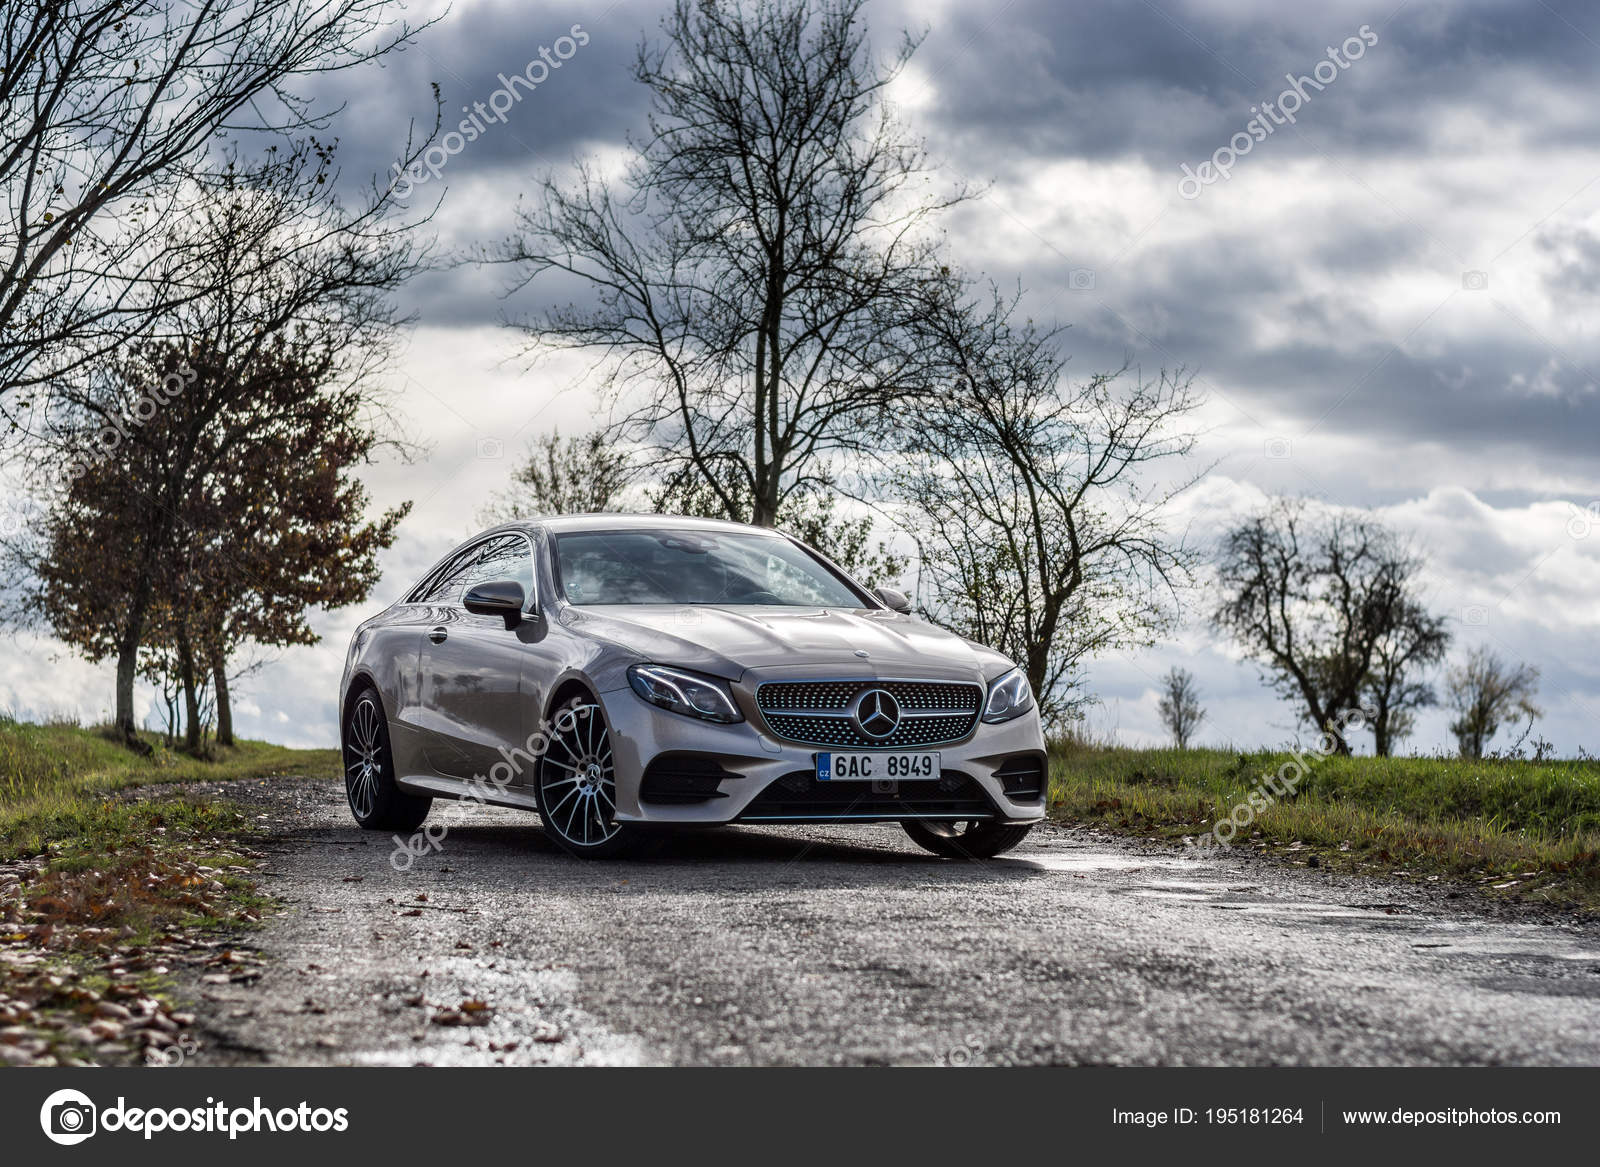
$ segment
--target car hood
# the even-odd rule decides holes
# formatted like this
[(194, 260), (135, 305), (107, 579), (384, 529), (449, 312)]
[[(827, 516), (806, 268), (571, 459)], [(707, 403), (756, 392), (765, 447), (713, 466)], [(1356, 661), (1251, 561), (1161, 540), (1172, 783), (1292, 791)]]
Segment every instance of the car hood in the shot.
[(745, 606), (618, 605), (568, 608), (562, 621), (585, 636), (608, 641), (646, 660), (681, 666), (737, 681), (746, 671), (811, 666), (850, 666), (866, 675), (933, 673), (992, 678), (1012, 666), (1002, 655), (907, 614), (878, 610)]

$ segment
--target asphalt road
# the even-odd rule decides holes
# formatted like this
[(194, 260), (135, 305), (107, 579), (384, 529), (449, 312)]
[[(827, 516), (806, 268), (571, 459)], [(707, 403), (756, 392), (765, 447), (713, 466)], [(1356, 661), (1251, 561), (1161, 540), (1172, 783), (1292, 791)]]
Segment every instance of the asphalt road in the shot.
[(1600, 929), (1523, 913), (1491, 912), (1432, 889), (1342, 877), (1238, 854), (1203, 861), (1081, 830), (1040, 827), (1012, 857), (984, 864), (942, 861), (917, 851), (897, 827), (747, 828), (675, 835), (652, 860), (602, 864), (571, 860), (545, 840), (533, 815), (434, 804), (456, 826), (404, 874), (389, 863), (390, 842), (356, 831), (334, 786), (294, 781), (244, 788), (272, 830), (265, 884), (289, 905), (253, 943), (268, 959), (258, 980), (187, 984), (201, 1016), (200, 1064), (284, 1064), (1600, 1064)]

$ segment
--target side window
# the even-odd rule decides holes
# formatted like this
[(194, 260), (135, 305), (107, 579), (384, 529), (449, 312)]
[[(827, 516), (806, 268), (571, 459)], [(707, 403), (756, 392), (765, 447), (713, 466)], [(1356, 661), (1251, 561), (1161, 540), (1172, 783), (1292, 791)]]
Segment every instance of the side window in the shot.
[(475, 546), (462, 552), (440, 569), (414, 593), (412, 603), (452, 603), (458, 598), (468, 572), (482, 551), (482, 546)]
[(505, 579), (511, 579), (521, 584), (526, 600), (533, 599), (533, 566), (528, 541), (520, 535), (508, 535), (492, 540), (482, 548), (482, 552), (464, 582), (466, 588), (481, 582)]

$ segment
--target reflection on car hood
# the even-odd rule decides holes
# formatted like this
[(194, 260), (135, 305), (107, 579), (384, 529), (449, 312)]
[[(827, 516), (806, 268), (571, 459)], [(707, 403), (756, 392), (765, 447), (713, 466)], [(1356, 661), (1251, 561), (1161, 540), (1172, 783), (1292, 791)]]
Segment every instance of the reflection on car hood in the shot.
[(732, 680), (751, 669), (766, 670), (775, 666), (850, 665), (868, 668), (879, 675), (960, 672), (991, 678), (1010, 665), (998, 654), (911, 616), (887, 611), (753, 606), (609, 605), (570, 608), (563, 614), (567, 622), (584, 636), (606, 640), (649, 660), (694, 669)]

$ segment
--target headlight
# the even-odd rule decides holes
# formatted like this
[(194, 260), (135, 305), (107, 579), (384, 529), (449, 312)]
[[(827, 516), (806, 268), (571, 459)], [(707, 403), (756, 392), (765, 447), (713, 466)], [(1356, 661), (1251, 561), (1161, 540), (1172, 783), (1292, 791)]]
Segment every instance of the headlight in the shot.
[(1033, 707), (1033, 699), (1026, 675), (1019, 669), (1013, 669), (991, 683), (982, 719), (986, 723), (1004, 722), (1025, 713)]
[(720, 681), (660, 665), (634, 665), (626, 672), (631, 687), (645, 701), (677, 713), (719, 723), (730, 723), (742, 720), (742, 716), (725, 686)]

